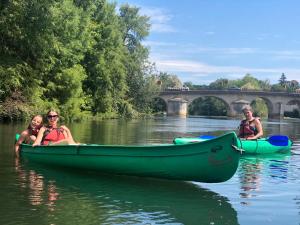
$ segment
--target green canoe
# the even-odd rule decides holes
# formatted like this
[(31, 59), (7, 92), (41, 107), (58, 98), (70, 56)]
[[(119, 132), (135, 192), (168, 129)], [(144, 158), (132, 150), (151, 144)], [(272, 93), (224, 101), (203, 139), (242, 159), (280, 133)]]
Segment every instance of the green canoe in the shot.
[[(292, 141), (286, 136), (280, 135), (275, 135), (267, 138), (262, 138), (254, 140), (248, 140), (238, 139), (238, 148), (244, 150), (243, 154), (260, 154), (281, 153), (289, 153), (292, 145)], [(189, 143), (194, 143), (201, 142), (209, 140), (213, 140), (215, 138), (212, 136), (205, 136), (201, 137), (180, 137), (176, 138), (173, 140), (174, 144), (178, 144), (179, 145)]]
[(24, 144), (21, 145), (21, 158), (30, 161), (58, 167), (69, 167), (87, 170), (91, 170), (108, 173), (168, 179), (190, 181), (195, 181), (212, 183), (223, 182), (231, 178), (236, 171), (239, 163), (240, 153), (235, 146), (239, 143), (235, 133), (233, 132), (205, 142), (193, 143), (178, 145), (173, 144), (163, 145), (126, 146), (118, 145), (98, 145), (94, 144), (80, 145), (61, 145), (39, 146), (34, 147)]

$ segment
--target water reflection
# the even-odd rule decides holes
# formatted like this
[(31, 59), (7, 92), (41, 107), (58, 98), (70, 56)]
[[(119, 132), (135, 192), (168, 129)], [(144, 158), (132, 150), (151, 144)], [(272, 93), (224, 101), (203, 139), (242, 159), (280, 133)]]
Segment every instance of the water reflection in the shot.
[[(245, 198), (250, 198), (255, 196), (254, 191), (256, 191), (260, 189), (261, 181), (261, 176), (263, 164), (257, 159), (255, 158), (245, 158), (240, 160), (239, 175), (240, 182), (241, 184), (241, 191), (240, 195), (242, 199)], [(247, 202), (242, 202), (242, 204), (247, 204)]]
[(240, 165), (238, 171), (238, 176), (240, 181), (241, 189), (240, 196), (242, 200), (240, 204), (246, 204), (246, 205), (250, 204), (250, 199), (256, 197), (261, 190), (262, 182), (265, 179), (270, 180), (268, 181), (275, 184), (278, 183), (283, 183), (287, 182), (288, 174), (288, 167), (290, 155), (286, 154), (271, 154), (273, 155), (261, 156), (263, 155), (257, 156), (245, 156), (240, 159)]
[(15, 168), (17, 172), (18, 178), (19, 178), (18, 183), (23, 190), (27, 191), (29, 203), (33, 206), (46, 205), (48, 206), (48, 210), (53, 211), (55, 208), (55, 203), (58, 199), (59, 194), (56, 190), (57, 188), (54, 182), (50, 181), (46, 183), (44, 181), (44, 177), (36, 172), (35, 170), (31, 169), (25, 170), (22, 166), (19, 159), (15, 158)]
[(87, 174), (80, 172), (55, 170), (34, 164), (28, 164), (23, 162), (16, 166), (17, 172), (21, 176), (20, 185), (24, 190), (28, 190), (28, 200), (33, 208), (38, 211), (47, 206), (45, 218), (47, 218), (47, 224), (63, 224), (64, 221), (68, 220), (70, 224), (163, 224), (238, 224), (237, 216), (236, 212), (226, 198), (216, 193), (187, 182), (181, 182), (118, 176), (97, 176), (93, 173)]

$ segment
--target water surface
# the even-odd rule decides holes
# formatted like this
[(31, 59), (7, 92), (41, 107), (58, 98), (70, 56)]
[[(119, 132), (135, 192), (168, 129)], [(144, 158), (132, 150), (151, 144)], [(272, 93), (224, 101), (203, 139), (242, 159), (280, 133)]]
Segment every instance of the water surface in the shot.
[[(171, 181), (121, 176), (99, 175), (91, 172), (53, 169), (15, 159), (13, 151), (14, 134), (22, 130), (27, 124), (0, 124), (0, 131), (0, 224), (45, 224), (49, 225), (72, 224), (218, 224), (271, 224), (300, 225), (300, 219), (300, 140), (300, 122), (296, 120), (285, 120), (281, 121), (263, 121), (264, 130), (266, 134), (282, 134), (289, 135), (294, 141), (292, 153), (288, 155), (274, 155), (263, 157), (242, 157), (237, 173), (228, 181), (217, 184)], [(82, 143), (117, 144), (142, 144), (171, 143), (174, 137), (183, 136), (197, 136), (203, 134), (217, 135), (236, 129), (240, 121), (223, 119), (162, 117), (162, 118), (138, 120), (113, 120), (68, 124), (72, 131), (76, 140)]]

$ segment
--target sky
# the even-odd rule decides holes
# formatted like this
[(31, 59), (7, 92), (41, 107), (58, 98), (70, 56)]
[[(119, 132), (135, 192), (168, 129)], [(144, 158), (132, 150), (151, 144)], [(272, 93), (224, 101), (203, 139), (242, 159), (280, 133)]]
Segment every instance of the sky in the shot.
[(140, 8), (140, 14), (149, 16), (151, 25), (150, 34), (142, 43), (150, 49), (150, 61), (155, 63), (158, 71), (176, 74), (182, 82), (191, 82), (195, 84), (208, 84), (218, 79), (224, 78), (232, 80), (239, 79), (248, 74), (260, 80), (269, 80), (271, 84), (277, 83), (283, 72), (288, 80), (296, 80), (300, 82), (300, 0), (294, 0), (166, 0), (117, 0), (117, 5), (127, 3)]

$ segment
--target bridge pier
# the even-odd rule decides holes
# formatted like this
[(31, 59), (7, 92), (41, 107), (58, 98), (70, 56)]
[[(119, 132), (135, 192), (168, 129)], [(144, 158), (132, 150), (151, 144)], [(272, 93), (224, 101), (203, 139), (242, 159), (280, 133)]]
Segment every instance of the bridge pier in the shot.
[(167, 115), (170, 116), (179, 116), (186, 117), (187, 115), (188, 101), (185, 100), (180, 98), (175, 98), (173, 99), (169, 99), (167, 105)]
[(282, 103), (280, 102), (279, 102), (275, 104), (274, 105), (273, 111), (269, 113), (268, 118), (275, 119), (283, 119), (284, 115), (284, 107)]

